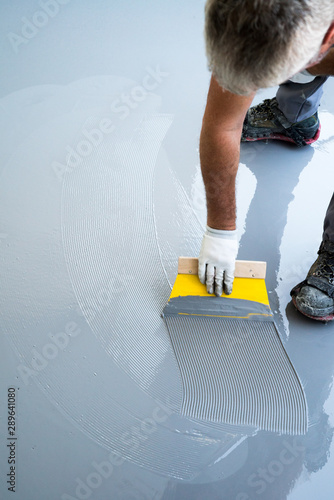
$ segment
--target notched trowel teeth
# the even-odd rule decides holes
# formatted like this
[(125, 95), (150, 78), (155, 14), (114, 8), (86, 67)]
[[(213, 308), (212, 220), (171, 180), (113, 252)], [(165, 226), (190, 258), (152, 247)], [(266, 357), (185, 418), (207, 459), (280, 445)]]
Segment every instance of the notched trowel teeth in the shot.
[[(234, 425), (255, 426), (260, 429), (285, 434), (301, 435), (307, 432), (307, 408), (305, 395), (298, 376), (285, 350), (276, 327), (270, 307), (264, 279), (265, 273), (265, 263), (253, 263), (237, 262), (233, 291), (230, 296), (217, 297), (207, 294), (205, 286), (200, 283), (197, 274), (197, 259), (189, 259), (194, 263), (184, 263), (180, 257), (179, 272), (169, 300), (163, 311), (163, 316), (166, 323), (179, 367), (183, 385), (182, 414), (191, 418)], [(264, 264), (264, 273), (257, 270)], [(240, 278), (240, 273), (249, 277)], [(184, 268), (187, 274), (182, 274)]]

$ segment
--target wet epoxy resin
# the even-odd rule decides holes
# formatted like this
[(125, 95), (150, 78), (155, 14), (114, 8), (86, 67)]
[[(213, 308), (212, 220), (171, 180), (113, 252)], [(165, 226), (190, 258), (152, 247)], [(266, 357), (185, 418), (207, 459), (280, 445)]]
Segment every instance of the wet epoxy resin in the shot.
[[(290, 304), (289, 289), (303, 279), (315, 257), (321, 238), (323, 217), (333, 190), (333, 80), (327, 81), (319, 115), (322, 125), (321, 139), (312, 146), (298, 150), (289, 144), (243, 144), (241, 150), (238, 184), (239, 259), (267, 261), (268, 265), (266, 284), (279, 338), (301, 381), (308, 409), (308, 426), (306, 435), (286, 434), (253, 426), (209, 421), (182, 413), (183, 386), (178, 363), (162, 314), (177, 273), (177, 258), (181, 255), (197, 256), (206, 220), (204, 191), (199, 169), (198, 142), (210, 76), (205, 59), (203, 35), (204, 2), (113, 2), (39, 1), (25, 0), (1, 5), (1, 59), (5, 70), (0, 86), (1, 161), (0, 166), (0, 310), (1, 342), (0, 497), (13, 498), (12, 486), (18, 500), (87, 498), (124, 500), (267, 499), (311, 500), (332, 498), (333, 396), (333, 325), (316, 324), (299, 315)], [(258, 92), (254, 102), (273, 96), (275, 89)], [(15, 436), (9, 435), (8, 417), (15, 418)], [(15, 412), (8, 398), (15, 391)], [(15, 464), (7, 463), (15, 450)]]

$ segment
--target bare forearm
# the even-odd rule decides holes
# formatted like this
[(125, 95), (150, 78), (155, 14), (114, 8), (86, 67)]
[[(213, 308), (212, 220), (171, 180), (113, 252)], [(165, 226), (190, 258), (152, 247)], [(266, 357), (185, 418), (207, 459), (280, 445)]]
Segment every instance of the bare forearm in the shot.
[(223, 90), (212, 77), (208, 94), (206, 109), (204, 114), (200, 142), (200, 157), (202, 173), (206, 191), (207, 207), (207, 224), (214, 229), (235, 230), (236, 224), (235, 181), (239, 163), (241, 134), (244, 118), (254, 96), (239, 96)]
[(235, 188), (235, 181), (239, 163), (240, 145), (240, 135), (239, 131), (221, 134), (209, 125), (206, 125), (204, 119), (200, 141), (200, 157), (202, 174), (206, 192), (207, 208), (207, 223), (211, 228), (219, 229), (232, 230), (236, 228), (236, 211)]

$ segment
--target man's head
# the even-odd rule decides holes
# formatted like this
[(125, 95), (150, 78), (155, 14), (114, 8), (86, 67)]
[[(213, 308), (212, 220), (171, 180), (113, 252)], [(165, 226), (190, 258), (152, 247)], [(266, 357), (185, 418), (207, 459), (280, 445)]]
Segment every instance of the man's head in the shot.
[(236, 94), (247, 94), (260, 88), (274, 86), (286, 80), (317, 60), (319, 53), (328, 48), (328, 33), (332, 33), (334, 14), (334, 0), (207, 0), (205, 11), (205, 27), (206, 49), (210, 69), (222, 87)]

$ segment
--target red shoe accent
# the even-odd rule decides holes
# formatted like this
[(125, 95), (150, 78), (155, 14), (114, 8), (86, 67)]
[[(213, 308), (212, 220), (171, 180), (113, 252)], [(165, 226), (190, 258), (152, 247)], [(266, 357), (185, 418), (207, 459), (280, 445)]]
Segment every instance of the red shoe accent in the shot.
[(292, 297), (292, 301), (294, 305), (299, 312), (305, 316), (314, 320), (325, 322), (328, 322), (334, 320), (334, 314), (332, 314), (325, 316), (321, 317), (313, 316), (307, 314), (298, 309), (296, 302), (295, 297)]
[(320, 123), (319, 126), (319, 127), (317, 132), (313, 138), (306, 140), (305, 141), (307, 145), (311, 144), (318, 140), (320, 135), (321, 127)]
[[(255, 142), (261, 140), (278, 140), (288, 142), (295, 144), (296, 144), (294, 140), (291, 138), (287, 136), (280, 134), (272, 134), (272, 135), (265, 137), (248, 138), (244, 139), (244, 142)], [(319, 139), (321, 128), (320, 123), (319, 126), (318, 130), (313, 138), (307, 139), (305, 141), (306, 145), (309, 145), (315, 142)]]

